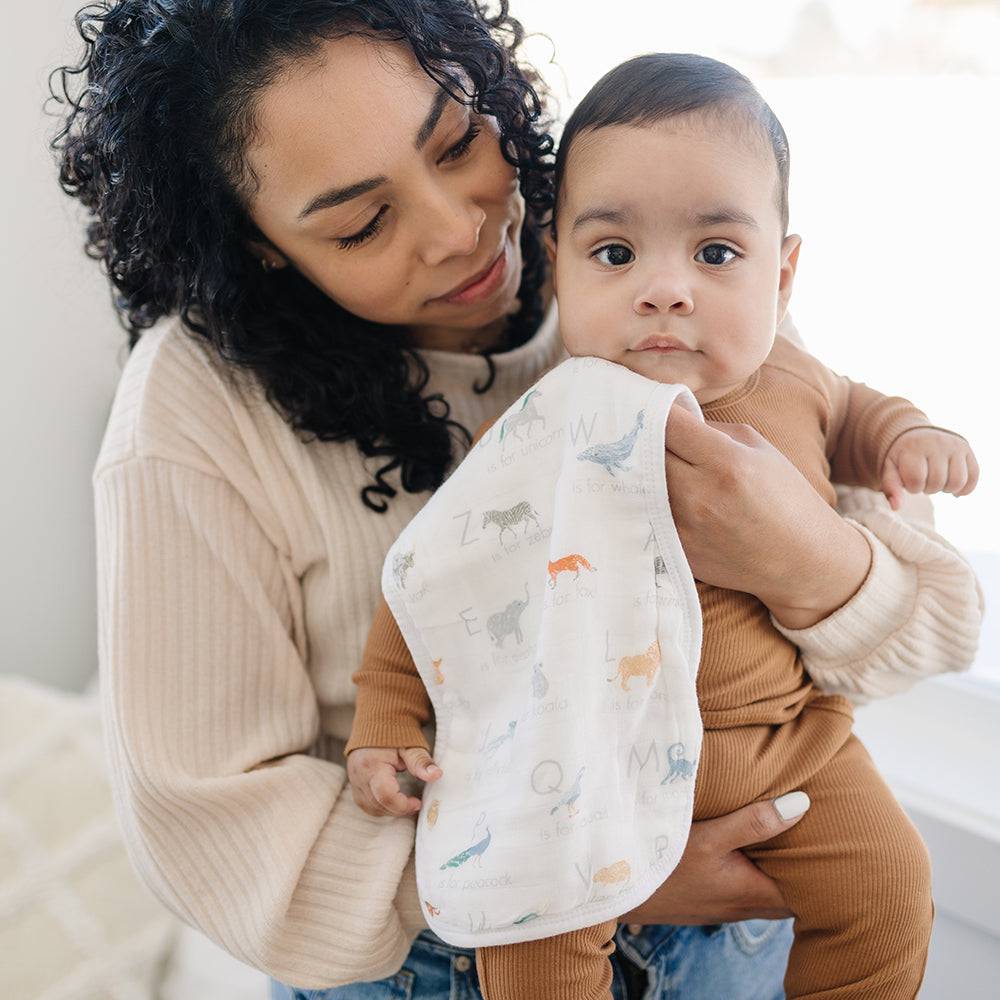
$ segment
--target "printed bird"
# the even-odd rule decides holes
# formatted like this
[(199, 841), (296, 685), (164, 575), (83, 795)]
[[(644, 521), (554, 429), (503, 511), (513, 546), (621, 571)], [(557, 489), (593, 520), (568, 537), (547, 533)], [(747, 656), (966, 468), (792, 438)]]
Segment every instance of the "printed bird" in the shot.
[(577, 454), (578, 460), (585, 461), (590, 461), (602, 466), (614, 477), (614, 467), (628, 472), (628, 468), (621, 463), (632, 453), (639, 430), (643, 427), (644, 411), (639, 411), (633, 429), (617, 441), (594, 445)]
[(581, 781), (586, 767), (580, 766), (573, 784), (564, 794), (554, 807), (550, 811), (550, 815), (554, 815), (563, 805), (567, 806), (569, 816), (574, 817), (577, 811), (575, 804), (581, 793)]
[(485, 825), (485, 813), (482, 813), (473, 828), (473, 838), (480, 826), (485, 826), (486, 835), (471, 846), (457, 854), (440, 866), (440, 871), (449, 868), (458, 868), (471, 858), (475, 858), (478, 865), (481, 865), (481, 858), (487, 849), (491, 841), (491, 834), (489, 827)]
[(517, 723), (515, 719), (509, 722), (507, 731), (494, 739), (484, 748), (483, 752), (488, 757), (492, 757), (503, 744), (513, 739), (514, 734)]
[(440, 799), (434, 799), (428, 809), (426, 816), (426, 823), (429, 828), (433, 828), (437, 822), (440, 806)]
[(424, 904), (430, 916), (437, 916), (441, 913), (440, 909), (434, 906), (430, 902), (425, 900)]

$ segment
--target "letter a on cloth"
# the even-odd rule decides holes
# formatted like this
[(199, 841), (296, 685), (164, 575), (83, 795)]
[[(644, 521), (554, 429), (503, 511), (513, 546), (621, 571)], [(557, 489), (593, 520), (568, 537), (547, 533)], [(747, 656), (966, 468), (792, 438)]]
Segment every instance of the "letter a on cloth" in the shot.
[(657, 383), (604, 359), (575, 357), (553, 368), (502, 415), (396, 540), (385, 560), (381, 585), (430, 695), (436, 716), (435, 756), (444, 777), (426, 786), (417, 828), (417, 882), (430, 928), (456, 946), (487, 946), (542, 938), (617, 917), (649, 897), (677, 865), (688, 837), (702, 730), (694, 686), (702, 642), (698, 595), (670, 513), (665, 478), (665, 425), (674, 400), (702, 416), (687, 387)]

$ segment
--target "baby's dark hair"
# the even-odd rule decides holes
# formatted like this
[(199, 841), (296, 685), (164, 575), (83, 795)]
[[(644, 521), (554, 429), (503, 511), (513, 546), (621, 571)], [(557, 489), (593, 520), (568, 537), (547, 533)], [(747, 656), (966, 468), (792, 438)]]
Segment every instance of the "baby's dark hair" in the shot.
[[(647, 126), (695, 112), (716, 115), (728, 125), (748, 127), (767, 139), (773, 151), (778, 171), (777, 202), (783, 236), (787, 233), (788, 219), (789, 148), (783, 126), (749, 79), (729, 65), (704, 56), (678, 53), (654, 53), (633, 58), (612, 69), (597, 82), (572, 113), (563, 131), (557, 154), (554, 178), (554, 196), (557, 210), (560, 202), (567, 159), (574, 140), (581, 134), (614, 125)], [(553, 219), (552, 232), (555, 237), (556, 227)]]

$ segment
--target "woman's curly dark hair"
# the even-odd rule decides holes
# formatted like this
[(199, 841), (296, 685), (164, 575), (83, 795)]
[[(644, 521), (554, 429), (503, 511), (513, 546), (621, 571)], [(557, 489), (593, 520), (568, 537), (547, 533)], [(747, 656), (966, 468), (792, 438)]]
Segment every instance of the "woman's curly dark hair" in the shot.
[[(477, 0), (105, 0), (82, 7), (74, 19), (86, 47), (79, 63), (54, 70), (49, 82), (61, 122), (50, 146), (59, 153), (59, 183), (89, 210), (85, 252), (102, 263), (131, 348), (160, 317), (176, 313), (187, 328), (208, 340), (226, 362), (253, 374), (279, 412), (306, 440), (355, 441), (362, 455), (388, 457), (361, 493), (363, 503), (381, 513), (396, 491), (384, 477), (396, 467), (407, 492), (431, 491), (441, 484), (453, 459), (452, 426), (472, 441), (440, 394), (422, 396), (430, 372), (402, 329), (371, 324), (344, 310), (292, 267), (264, 274), (246, 242), (268, 242), (246, 210), (258, 183), (243, 155), (255, 136), (256, 99), (284, 66), (313, 54), (329, 38), (359, 33), (409, 44), (423, 70), (457, 99), (498, 120), (502, 154), (517, 170), (527, 208), (521, 239), (524, 269), (518, 296), (521, 304), (494, 351), (508, 350), (528, 340), (541, 323), (547, 263), (540, 236), (551, 209), (552, 146), (546, 88), (533, 70), (516, 62), (524, 31), (502, 0), (493, 14)], [(486, 392), (496, 369), (486, 353), (487, 379), (475, 391)]]

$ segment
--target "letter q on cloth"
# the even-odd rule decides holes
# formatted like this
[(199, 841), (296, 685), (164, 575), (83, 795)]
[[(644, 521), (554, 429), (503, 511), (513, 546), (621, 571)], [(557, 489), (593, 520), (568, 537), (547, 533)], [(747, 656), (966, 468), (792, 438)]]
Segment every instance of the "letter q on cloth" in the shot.
[(607, 360), (575, 356), (548, 372), (504, 412), (396, 540), (383, 563), (382, 588), (432, 700), (437, 723), (434, 756), (444, 776), (426, 788), (417, 827), (417, 882), (429, 926), (446, 942), (467, 948), (543, 938), (614, 918), (648, 898), (678, 864), (688, 835), (702, 731), (694, 685), (702, 642), (698, 594), (670, 513), (665, 474), (665, 425), (674, 400), (702, 416), (687, 387), (657, 383)]

